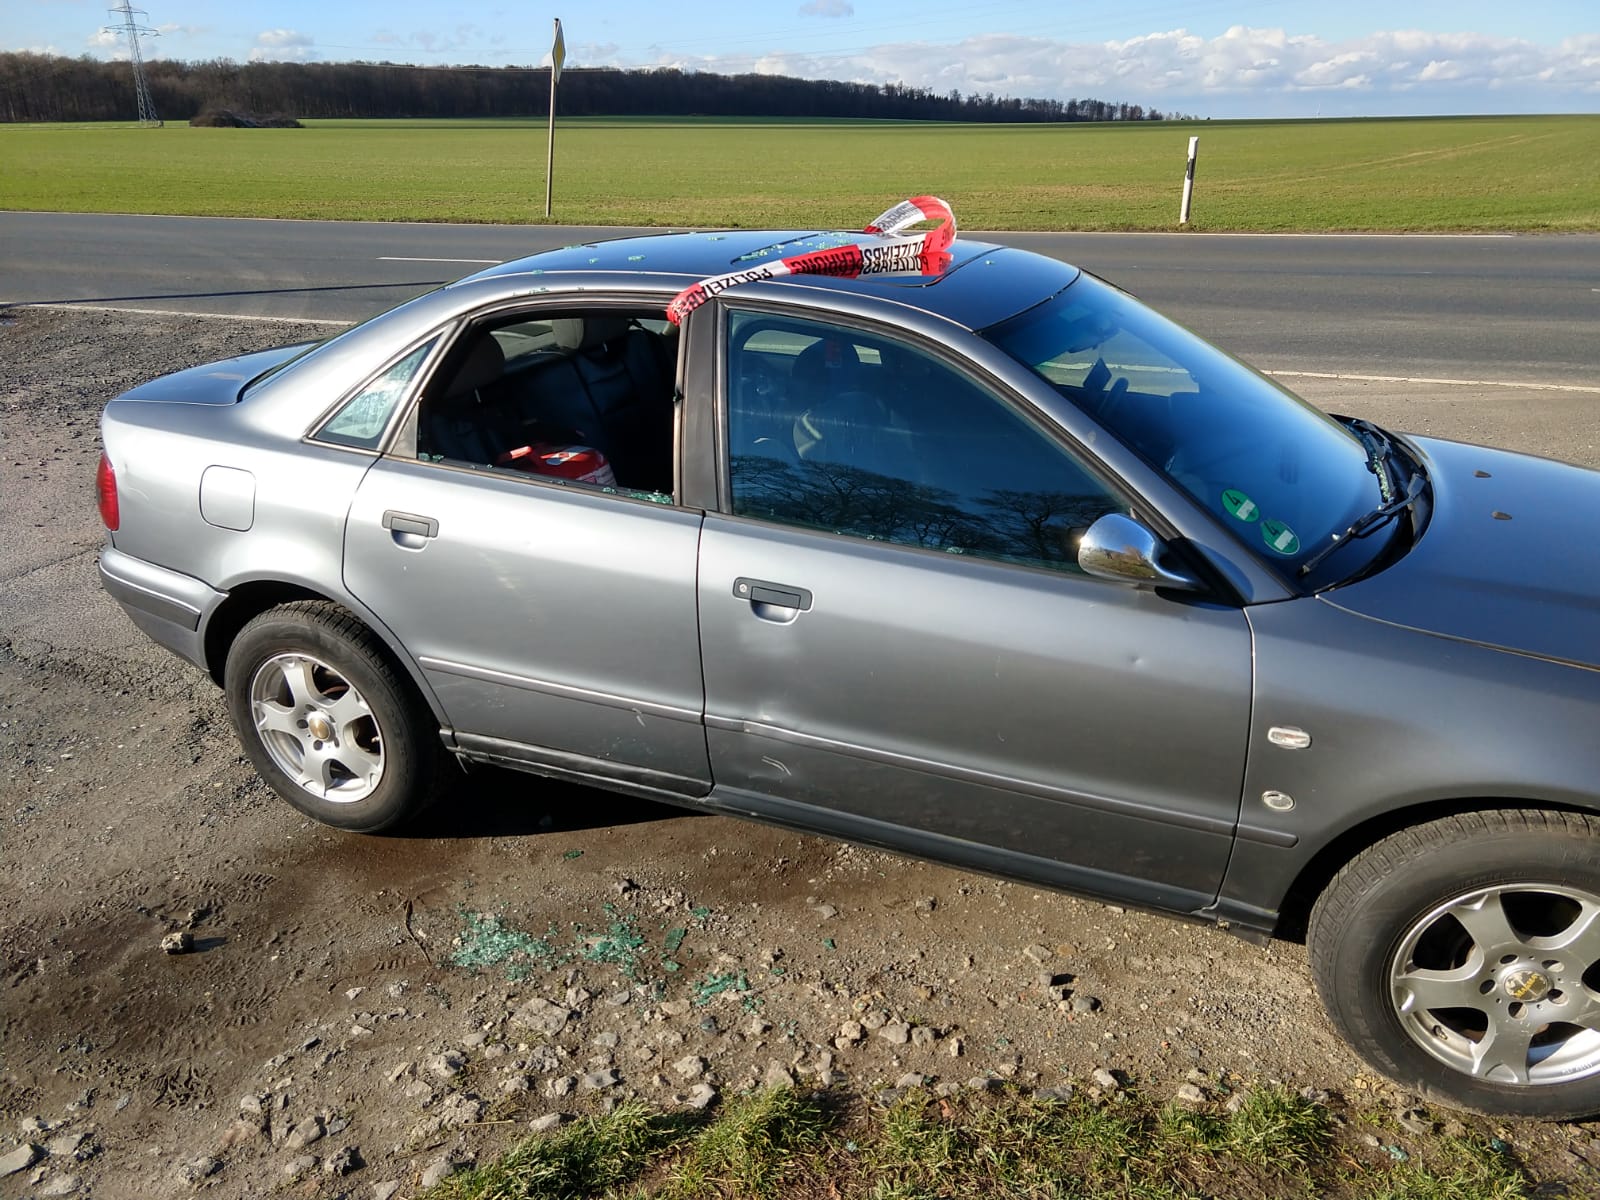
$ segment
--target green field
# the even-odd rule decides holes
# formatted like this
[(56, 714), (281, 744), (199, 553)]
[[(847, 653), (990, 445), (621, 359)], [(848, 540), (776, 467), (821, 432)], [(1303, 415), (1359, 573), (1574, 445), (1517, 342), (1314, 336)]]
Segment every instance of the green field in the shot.
[[(554, 217), (560, 223), (683, 226), (858, 226), (901, 197), (927, 191), (949, 199), (965, 229), (1175, 229), (1187, 138), (1201, 135), (1193, 229), (1219, 231), (1357, 230), (1600, 231), (1600, 115), (1572, 116), (1034, 126), (903, 123), (598, 119), (562, 121), (558, 127)], [(539, 223), (543, 214), (545, 129), (540, 120), (428, 121), (312, 121), (302, 130), (247, 130), (117, 125), (0, 125), (0, 209), (340, 219)]]

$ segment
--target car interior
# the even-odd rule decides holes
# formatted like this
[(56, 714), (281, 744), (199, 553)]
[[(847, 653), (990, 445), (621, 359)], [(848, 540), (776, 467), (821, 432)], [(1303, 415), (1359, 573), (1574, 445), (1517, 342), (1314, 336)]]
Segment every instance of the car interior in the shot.
[(522, 315), (477, 325), (460, 340), (421, 397), (417, 426), (418, 459), (527, 472), (538, 447), (583, 448), (599, 453), (618, 488), (672, 495), (674, 482), (673, 459), (674, 388), (677, 354), (676, 328), (657, 314), (605, 310), (531, 320)]

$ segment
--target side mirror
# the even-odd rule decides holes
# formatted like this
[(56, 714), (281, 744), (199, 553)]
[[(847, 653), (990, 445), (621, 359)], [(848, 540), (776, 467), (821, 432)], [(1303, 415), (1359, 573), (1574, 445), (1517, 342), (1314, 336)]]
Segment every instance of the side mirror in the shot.
[(1120, 513), (1109, 513), (1098, 518), (1081, 537), (1078, 550), (1078, 564), (1085, 573), (1097, 577), (1178, 590), (1193, 591), (1204, 590), (1201, 581), (1188, 571), (1162, 564), (1165, 548), (1159, 539), (1142, 524)]

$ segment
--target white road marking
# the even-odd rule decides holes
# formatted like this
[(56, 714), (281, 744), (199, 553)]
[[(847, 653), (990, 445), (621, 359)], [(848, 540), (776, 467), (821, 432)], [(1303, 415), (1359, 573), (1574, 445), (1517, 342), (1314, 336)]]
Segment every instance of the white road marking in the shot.
[(1495, 387), (1526, 390), (1555, 391), (1600, 394), (1600, 386), (1592, 386), (1496, 380), (1435, 378), (1431, 377), (1399, 377), (1359, 374), (1304, 371), (1266, 370), (1264, 374), (1277, 378), (1306, 378), (1368, 382), (1424, 384), (1476, 387)]
[(448, 263), (486, 265), (497, 265), (506, 260), (417, 257), (380, 256), (376, 261), (432, 263)]
[(110, 305), (81, 304), (69, 302), (27, 303), (17, 307), (180, 317), (206, 319), (244, 321), (260, 321), (290, 324), (302, 324), (347, 327), (353, 325), (354, 321), (295, 317), (267, 316), (233, 313), (218, 313), (142, 308), (132, 308)]

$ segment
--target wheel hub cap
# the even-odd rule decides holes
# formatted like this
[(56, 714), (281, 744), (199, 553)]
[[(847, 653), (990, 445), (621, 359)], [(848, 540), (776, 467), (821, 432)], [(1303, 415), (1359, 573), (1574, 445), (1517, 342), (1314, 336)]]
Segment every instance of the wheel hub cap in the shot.
[(332, 723), (326, 716), (320, 713), (312, 713), (307, 719), (307, 728), (313, 738), (323, 741), (331, 740), (334, 732)]
[(1501, 985), (1506, 994), (1516, 1001), (1525, 1002), (1536, 1002), (1545, 998), (1554, 986), (1548, 976), (1537, 970), (1529, 968), (1519, 968), (1511, 971), (1503, 979)]

